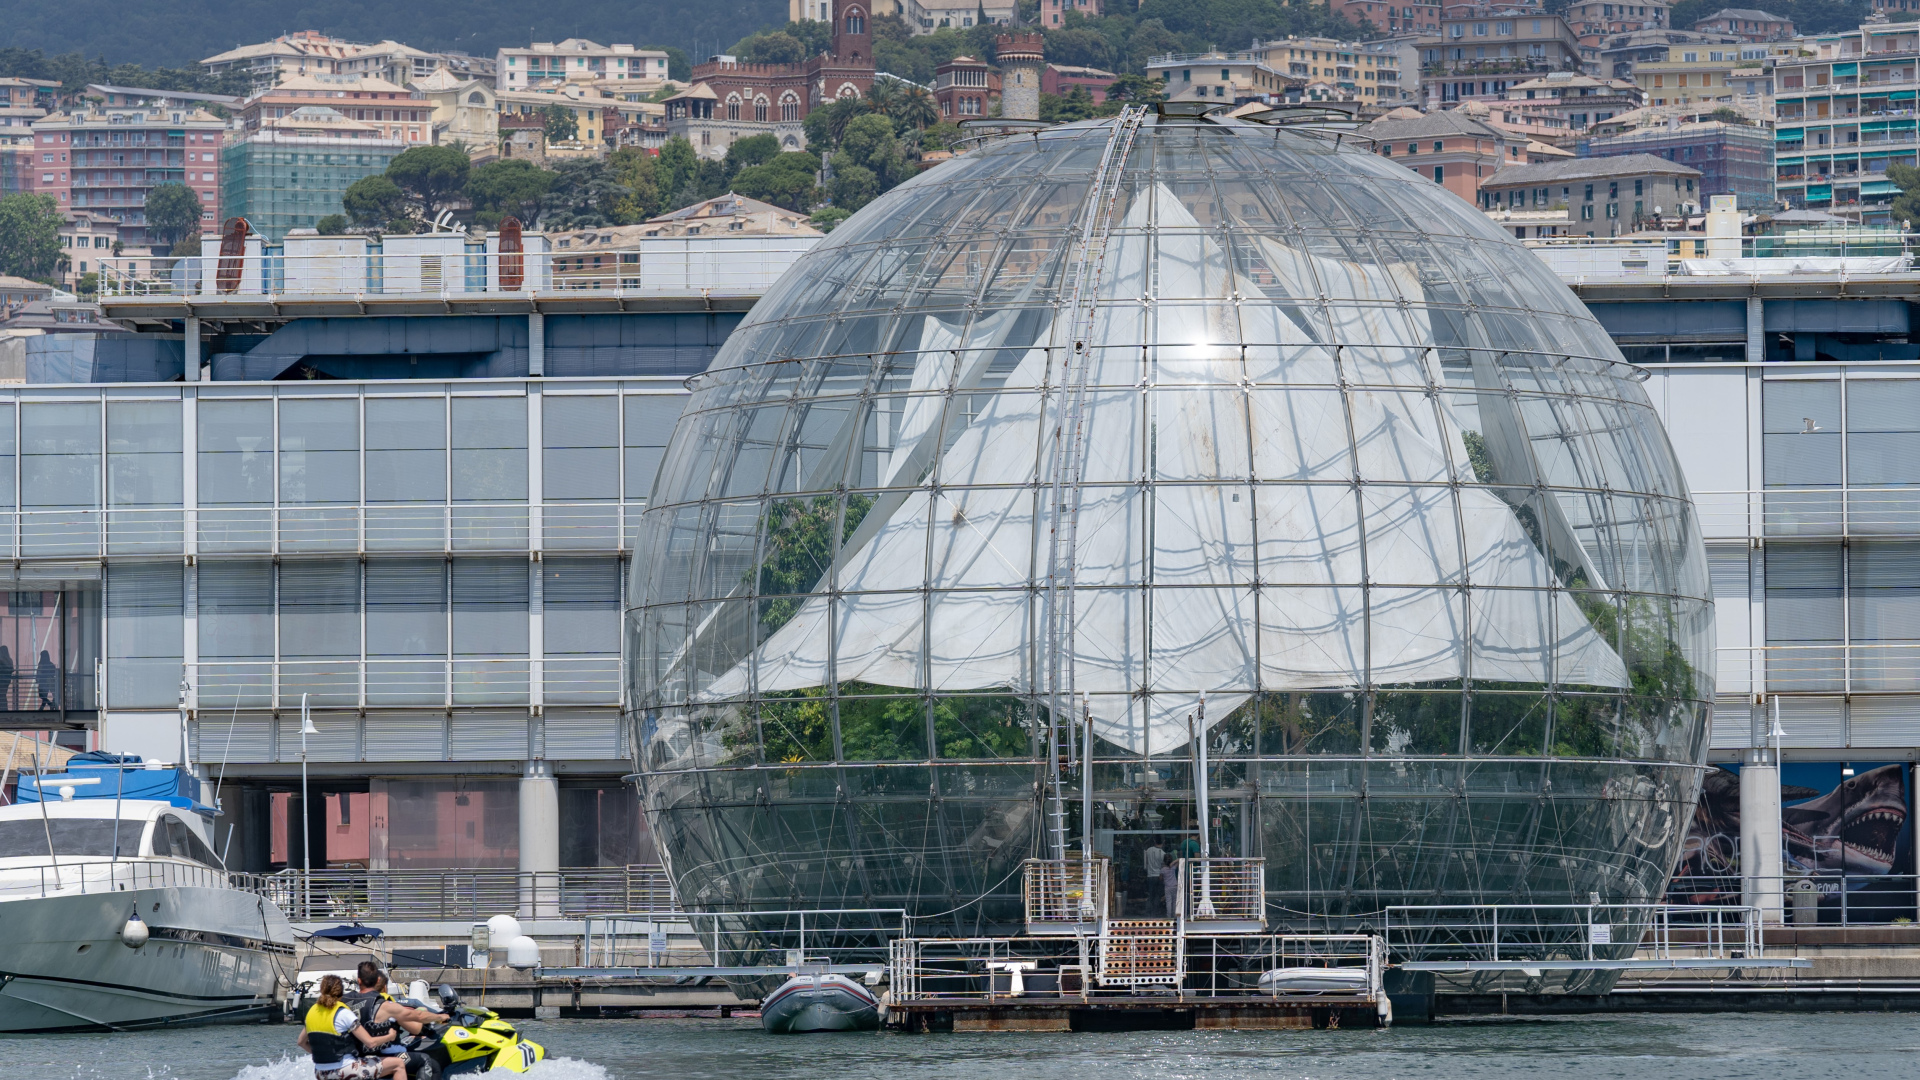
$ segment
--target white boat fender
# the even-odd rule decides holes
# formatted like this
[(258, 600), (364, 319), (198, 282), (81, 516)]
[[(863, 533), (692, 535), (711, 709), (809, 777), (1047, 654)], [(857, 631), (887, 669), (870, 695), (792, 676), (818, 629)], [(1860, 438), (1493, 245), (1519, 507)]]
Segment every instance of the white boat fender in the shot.
[(1379, 999), (1377, 1009), (1381, 1027), (1387, 1028), (1392, 1026), (1393, 1018), (1391, 999), (1383, 993)]
[(538, 942), (530, 936), (521, 935), (513, 937), (506, 944), (506, 960), (509, 967), (523, 970), (540, 966), (540, 952)]
[(146, 944), (150, 937), (150, 930), (138, 914), (137, 906), (130, 914), (120, 933), (122, 942), (128, 947), (137, 950)]

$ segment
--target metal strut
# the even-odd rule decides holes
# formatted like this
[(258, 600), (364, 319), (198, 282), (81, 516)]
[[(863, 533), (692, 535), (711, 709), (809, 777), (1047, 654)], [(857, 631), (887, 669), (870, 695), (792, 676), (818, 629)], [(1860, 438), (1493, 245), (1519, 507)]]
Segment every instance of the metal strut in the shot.
[(1111, 130), (1081, 216), (1080, 249), (1062, 319), (1055, 323), (1070, 330), (1067, 355), (1060, 367), (1060, 395), (1052, 437), (1053, 459), (1049, 487), (1050, 545), (1047, 588), (1048, 740), (1050, 791), (1047, 812), (1052, 859), (1065, 861), (1066, 853), (1065, 807), (1062, 792), (1062, 755), (1073, 753), (1074, 734), (1071, 713), (1077, 680), (1074, 660), (1075, 560), (1086, 438), (1086, 389), (1095, 360), (1090, 345), (1097, 309), (1097, 298), (1121, 187), (1120, 181), (1136, 135), (1149, 111), (1143, 106), (1124, 107)]

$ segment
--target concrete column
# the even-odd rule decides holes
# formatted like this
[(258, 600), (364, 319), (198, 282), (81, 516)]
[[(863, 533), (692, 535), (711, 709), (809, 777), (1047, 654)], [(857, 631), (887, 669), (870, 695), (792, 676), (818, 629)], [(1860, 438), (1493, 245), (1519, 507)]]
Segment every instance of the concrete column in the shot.
[(528, 315), (529, 343), (529, 375), (537, 377), (544, 375), (544, 314), (535, 312)]
[(1758, 296), (1750, 296), (1746, 302), (1746, 351), (1745, 358), (1748, 363), (1759, 363), (1764, 361), (1765, 353), (1764, 330), (1764, 303)]
[(1778, 764), (1772, 748), (1754, 747), (1746, 751), (1740, 773), (1741, 859), (1743, 904), (1760, 908), (1765, 923), (1777, 924), (1783, 921), (1783, 882), (1781, 794)]
[(211, 371), (210, 367), (203, 373), (202, 368), (201, 319), (190, 316), (184, 319), (184, 350), (183, 379), (188, 382), (211, 381)]
[(519, 870), (521, 874), (519, 915), (524, 918), (555, 918), (559, 916), (558, 883), (560, 833), (557, 784), (546, 761), (528, 761), (519, 791)]

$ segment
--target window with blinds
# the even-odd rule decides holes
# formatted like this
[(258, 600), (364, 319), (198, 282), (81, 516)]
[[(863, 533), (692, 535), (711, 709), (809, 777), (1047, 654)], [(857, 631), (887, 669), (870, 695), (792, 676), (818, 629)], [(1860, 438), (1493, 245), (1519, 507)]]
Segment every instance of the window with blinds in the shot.
[(24, 508), (99, 507), (101, 480), (101, 420), (99, 404), (86, 402), (28, 402), (21, 405), (21, 480)]
[(1920, 688), (1920, 647), (1912, 643), (1920, 642), (1920, 541), (1875, 540), (1854, 542), (1848, 549), (1848, 629), (1851, 648), (1852, 687), (1857, 690), (1891, 690)]
[(274, 566), (266, 559), (202, 560), (197, 568), (197, 611), (199, 666), (198, 697), (202, 708), (266, 707), (271, 701), (274, 649)]
[(148, 562), (118, 559), (107, 564), (104, 605), (109, 629), (106, 660), (108, 706), (119, 708), (166, 708), (175, 706), (183, 671), (184, 571), (180, 560)]
[(1843, 614), (1843, 549), (1837, 544), (1800, 544), (1772, 543), (1765, 550), (1766, 631), (1769, 645), (1786, 645), (1840, 643), (1846, 638)]
[(281, 697), (283, 704), (298, 704), (301, 693), (314, 695), (313, 705), (357, 705), (361, 636), (360, 565), (357, 559), (287, 559), (279, 565), (279, 647), (281, 662)]
[(438, 398), (368, 398), (365, 403), (365, 466), (367, 502), (379, 503), (444, 503), (446, 498), (446, 399)]
[(526, 399), (521, 397), (455, 397), (451, 401), (452, 437), (452, 499), (457, 502), (526, 501), (528, 493), (528, 469)]
[(1849, 484), (1856, 486), (1903, 486), (1920, 484), (1920, 380), (1850, 380), (1847, 385), (1846, 466)]
[(543, 625), (544, 697), (548, 703), (617, 703), (619, 696), (619, 640), (623, 563), (618, 557), (549, 557), (541, 564)]
[(198, 650), (202, 663), (225, 661), (271, 661), (274, 657), (274, 568), (272, 562), (262, 559), (202, 560), (198, 567), (197, 586)]
[(283, 400), (280, 404), (279, 448), (280, 452), (279, 491), (281, 504), (289, 506), (352, 504), (359, 500), (360, 480), (359, 402), (355, 399), (322, 399), (318, 400)]
[(467, 658), (526, 657), (529, 647), (530, 564), (525, 558), (461, 558), (451, 561), (453, 655)]
[(108, 505), (114, 507), (153, 508), (178, 508), (181, 504), (183, 487), (181, 410), (178, 401), (116, 401), (107, 403)]
[(12, 406), (0, 406), (0, 510), (9, 510), (15, 506), (16, 452), (15, 425), (16, 414)]
[(370, 557), (365, 565), (367, 679), (369, 702), (391, 704), (430, 704), (444, 701), (447, 693), (445, 660), (448, 642), (447, 562), (442, 558)]
[(270, 506), (273, 500), (273, 403), (269, 400), (218, 401), (202, 399), (197, 406), (197, 435), (198, 501), (200, 506)]
[(1776, 380), (1763, 383), (1763, 474), (1767, 487), (1801, 487), (1839, 485), (1842, 481), (1841, 452), (1840, 384), (1836, 381)]
[(624, 398), (625, 468), (625, 496), (629, 502), (647, 502), (668, 441), (688, 397), (684, 395), (630, 395)]
[(547, 395), (543, 399), (543, 491), (549, 501), (615, 500), (620, 496), (619, 467), (620, 445), (618, 399), (612, 396)]

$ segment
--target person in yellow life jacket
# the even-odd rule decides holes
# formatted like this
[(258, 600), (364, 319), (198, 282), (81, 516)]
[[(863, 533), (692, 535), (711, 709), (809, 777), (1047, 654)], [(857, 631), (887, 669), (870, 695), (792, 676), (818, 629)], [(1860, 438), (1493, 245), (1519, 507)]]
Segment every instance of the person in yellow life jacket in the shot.
[(405, 1055), (363, 1059), (360, 1054), (373, 1051), (396, 1037), (393, 1032), (379, 1037), (368, 1032), (355, 1009), (343, 1003), (344, 983), (337, 975), (327, 975), (320, 980), (318, 1001), (307, 1012), (297, 1045), (312, 1056), (316, 1080), (373, 1080), (380, 1077), (398, 1076), (398, 1080), (406, 1080)]
[(387, 990), (387, 977), (374, 960), (360, 962), (356, 971), (357, 987), (348, 990), (342, 997), (342, 1002), (356, 1011), (364, 1028), (376, 1037), (392, 1033), (395, 1041), (384, 1044), (379, 1052), (384, 1055), (405, 1054), (408, 1048), (402, 1044), (406, 1036), (420, 1034), (427, 1023), (444, 1022), (450, 1018), (446, 1015), (396, 1001)]

